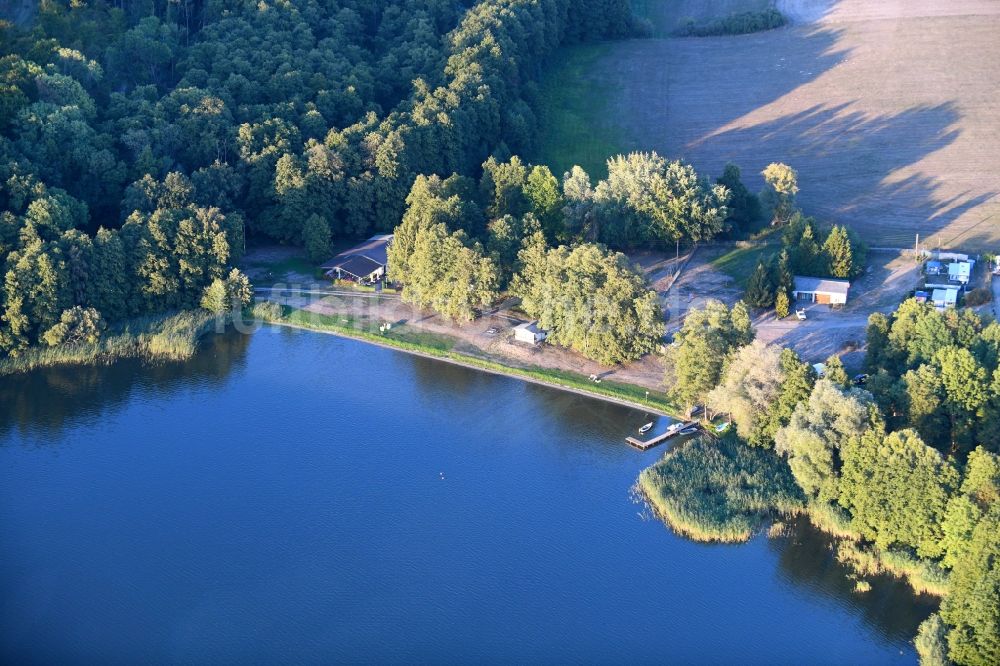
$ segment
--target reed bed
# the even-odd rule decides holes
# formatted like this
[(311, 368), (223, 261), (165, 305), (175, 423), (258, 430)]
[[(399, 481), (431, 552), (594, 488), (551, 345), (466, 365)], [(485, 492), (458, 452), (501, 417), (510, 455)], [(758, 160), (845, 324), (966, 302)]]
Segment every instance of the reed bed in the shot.
[(845, 539), (838, 542), (836, 553), (837, 560), (862, 576), (872, 576), (886, 574), (904, 579), (916, 592), (940, 596), (947, 594), (948, 588), (948, 573), (934, 562), (920, 558), (910, 552), (896, 549), (880, 549), (873, 545), (867, 545), (851, 539)]
[(812, 525), (818, 529), (834, 537), (845, 539), (858, 540), (860, 535), (852, 528), (850, 515), (840, 507), (827, 503), (813, 501), (809, 503), (806, 512)]
[(659, 462), (641, 472), (637, 483), (639, 489), (655, 512), (676, 532), (698, 541), (741, 542), (749, 540), (769, 517), (799, 513), (805, 506), (804, 498), (784, 462), (772, 451), (746, 445), (733, 436), (718, 440), (702, 437), (670, 450)]
[(195, 353), (199, 339), (207, 333), (215, 329), (218, 322), (216, 316), (203, 310), (192, 310), (147, 316), (126, 321), (115, 326), (99, 342), (92, 344), (61, 345), (54, 347), (32, 347), (22, 352), (18, 356), (0, 360), (0, 376), (26, 372), (39, 368), (60, 365), (108, 364), (126, 358), (138, 358), (148, 361), (175, 361), (188, 359)]

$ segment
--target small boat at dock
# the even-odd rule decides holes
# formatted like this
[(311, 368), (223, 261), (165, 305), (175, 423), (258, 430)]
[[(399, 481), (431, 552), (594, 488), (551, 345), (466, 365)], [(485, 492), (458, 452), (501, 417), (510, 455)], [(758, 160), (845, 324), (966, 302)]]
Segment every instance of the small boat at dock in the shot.
[(653, 422), (649, 422), (638, 429), (639, 434), (644, 434), (650, 430), (653, 426)]
[[(640, 439), (633, 437), (626, 437), (626, 442), (634, 447), (644, 451), (649, 449), (667, 440), (692, 428), (697, 429), (697, 423), (688, 421), (686, 422), (678, 422), (672, 423), (660, 433), (647, 440)], [(652, 422), (640, 429), (640, 433), (644, 433), (653, 426)]]
[(685, 428), (679, 433), (682, 435), (690, 435), (695, 434), (698, 430), (697, 426), (693, 426), (691, 427)]
[(682, 421), (670, 424), (664, 433), (668, 435), (672, 435), (684, 429), (685, 425)]

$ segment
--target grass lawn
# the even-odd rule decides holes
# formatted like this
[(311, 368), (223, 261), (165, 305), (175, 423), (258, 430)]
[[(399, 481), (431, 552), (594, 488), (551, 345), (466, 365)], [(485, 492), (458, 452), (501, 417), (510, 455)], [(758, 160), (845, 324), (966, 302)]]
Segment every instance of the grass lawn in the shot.
[(294, 255), (285, 257), (272, 261), (255, 261), (251, 259), (244, 262), (245, 268), (255, 269), (254, 272), (259, 275), (253, 279), (256, 284), (265, 284), (283, 281), (290, 275), (307, 275), (315, 278), (322, 277), (321, 272), (316, 265), (308, 261), (304, 256)]
[(737, 248), (714, 259), (710, 263), (715, 269), (733, 278), (739, 286), (745, 288), (750, 277), (760, 261), (767, 262), (778, 249), (774, 246), (763, 245), (745, 248)]
[(575, 165), (579, 165), (595, 180), (606, 177), (606, 160), (613, 155), (630, 151), (628, 145), (608, 114), (608, 99), (614, 92), (613, 81), (595, 81), (593, 77), (594, 65), (604, 58), (609, 49), (607, 44), (600, 43), (563, 48), (556, 53), (554, 62), (542, 78), (540, 87), (541, 109), (540, 113), (541, 131), (537, 146), (530, 158), (531, 163), (548, 165), (558, 178)]
[(422, 348), (433, 349), (440, 351), (449, 351), (455, 346), (455, 340), (450, 337), (435, 333), (418, 330), (404, 325), (404, 326), (395, 327), (385, 333), (384, 337), (394, 340), (418, 346)]

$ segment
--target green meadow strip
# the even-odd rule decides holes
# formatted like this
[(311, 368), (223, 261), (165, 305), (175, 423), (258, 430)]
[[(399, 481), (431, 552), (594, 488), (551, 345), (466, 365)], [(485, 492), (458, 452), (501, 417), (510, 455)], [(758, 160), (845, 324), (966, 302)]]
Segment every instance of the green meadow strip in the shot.
[(580, 374), (569, 371), (532, 366), (518, 367), (507, 365), (488, 358), (454, 350), (456, 340), (448, 336), (417, 331), (404, 326), (394, 328), (384, 333), (372, 332), (364, 329), (359, 320), (349, 316), (320, 314), (282, 306), (279, 313), (273, 302), (255, 307), (254, 316), (264, 322), (324, 332), (329, 332), (498, 374), (502, 374), (610, 400), (639, 408), (647, 408), (664, 415), (676, 415), (681, 411), (659, 391), (648, 391), (643, 387), (626, 383), (607, 381), (597, 384)]

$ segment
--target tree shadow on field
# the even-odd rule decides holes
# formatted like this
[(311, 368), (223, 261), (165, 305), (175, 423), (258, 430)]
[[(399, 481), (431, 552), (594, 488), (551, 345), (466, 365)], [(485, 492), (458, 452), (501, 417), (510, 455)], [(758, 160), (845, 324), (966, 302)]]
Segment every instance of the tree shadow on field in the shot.
[[(852, 101), (839, 104), (819, 105), (748, 126), (715, 133), (688, 144), (684, 156), (701, 168), (718, 171), (728, 160), (740, 165), (751, 189), (764, 185), (758, 173), (772, 160), (792, 164), (799, 173), (799, 201), (805, 211), (825, 222), (846, 222), (859, 231), (872, 246), (912, 247), (917, 232), (925, 239), (947, 228), (964, 214), (996, 197), (996, 192), (972, 193), (945, 186), (941, 179), (919, 173), (906, 173), (906, 169), (957, 140), (960, 114), (954, 103), (914, 107), (895, 114), (876, 115), (860, 112)], [(964, 226), (944, 233), (943, 244), (970, 242)]]
[[(611, 136), (620, 152), (654, 149), (672, 159), (683, 158), (709, 177), (717, 176), (728, 161), (738, 164), (750, 189), (762, 188), (761, 170), (770, 162), (787, 162), (799, 171), (800, 205), (826, 223), (846, 223), (857, 228), (872, 246), (913, 247), (915, 233), (931, 247), (983, 249), (1000, 240), (1000, 184), (984, 180), (985, 169), (977, 166), (979, 152), (967, 153), (969, 136), (962, 136), (962, 146), (954, 145), (965, 130), (961, 99), (913, 90), (913, 72), (894, 70), (898, 63), (879, 63), (865, 45), (868, 34), (854, 22), (818, 23), (813, 22), (748, 35), (634, 40), (615, 44), (586, 74), (594, 108), (588, 119), (593, 134)], [(838, 8), (838, 0), (784, 3), (816, 10), (814, 19)], [(594, 153), (608, 150), (606, 140), (575, 150), (595, 165), (603, 160)], [(896, 88), (911, 101), (894, 95)]]
[[(592, 127), (597, 134), (618, 133), (623, 151), (655, 149), (672, 158), (683, 157), (688, 144), (784, 97), (796, 89), (817, 79), (849, 58), (852, 50), (837, 46), (843, 34), (842, 29), (790, 27), (766, 32), (727, 37), (646, 39), (618, 43), (586, 73), (593, 98)], [(595, 141), (594, 148), (601, 149), (605, 143)], [(602, 93), (610, 93), (605, 101)]]

